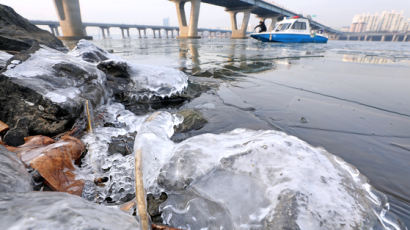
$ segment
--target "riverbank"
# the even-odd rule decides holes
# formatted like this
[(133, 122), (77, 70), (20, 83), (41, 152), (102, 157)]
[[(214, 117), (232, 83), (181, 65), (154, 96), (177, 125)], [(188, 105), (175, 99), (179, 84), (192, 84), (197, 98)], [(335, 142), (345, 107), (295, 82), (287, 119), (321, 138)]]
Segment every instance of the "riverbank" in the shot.
[[(304, 138), (312, 144), (330, 148), (329, 141), (337, 141), (345, 149), (351, 138), (341, 139), (340, 134), (356, 135), (369, 132), (367, 125), (380, 125), (382, 131), (388, 130), (381, 125), (388, 119), (393, 134), (387, 137), (407, 140), (407, 136), (400, 134), (407, 129), (406, 110), (387, 107), (388, 101), (377, 104), (338, 95), (339, 86), (320, 82), (325, 77), (333, 76), (334, 84), (342, 82), (345, 75), (363, 73), (363, 66), (358, 69), (333, 63), (334, 51), (339, 57), (347, 47), (330, 48), (326, 45), (281, 46), (268, 45), (249, 40), (234, 41), (228, 40), (106, 40), (94, 42), (80, 41), (72, 51), (51, 48), (35, 41), (16, 55), (4, 54), (4, 67), (1, 73), (1, 140), (7, 148), (1, 147), (1, 182), (0, 199), (6, 208), (1, 211), (1, 228), (33, 228), (52, 229), (64, 220), (64, 228), (81, 228), (133, 229), (144, 223), (135, 218), (134, 197), (141, 192), (141, 183), (135, 183), (141, 173), (148, 202), (148, 212), (153, 222), (183, 229), (217, 228), (298, 229), (348, 229), (377, 227), (401, 229), (406, 227), (391, 213), (386, 196), (373, 188), (354, 166), (321, 148), (315, 147), (289, 134)], [(402, 60), (393, 63), (396, 79), (408, 80), (399, 76), (407, 73), (409, 67), (401, 62), (409, 57), (391, 56)], [(332, 129), (337, 136), (304, 134), (300, 130), (328, 131)], [(332, 70), (339, 68), (343, 76), (335, 79)], [(394, 140), (394, 144), (404, 151), (407, 145)], [(382, 137), (388, 135), (376, 130), (374, 135), (360, 135)], [(385, 68), (376, 71), (379, 77), (386, 76)], [(364, 153), (361, 141), (355, 149), (358, 153)], [(136, 169), (135, 162), (141, 162), (141, 172)], [(368, 124), (361, 121), (361, 116), (372, 121)], [(374, 110), (386, 112), (382, 118)], [(298, 80), (303, 72), (303, 81)]]

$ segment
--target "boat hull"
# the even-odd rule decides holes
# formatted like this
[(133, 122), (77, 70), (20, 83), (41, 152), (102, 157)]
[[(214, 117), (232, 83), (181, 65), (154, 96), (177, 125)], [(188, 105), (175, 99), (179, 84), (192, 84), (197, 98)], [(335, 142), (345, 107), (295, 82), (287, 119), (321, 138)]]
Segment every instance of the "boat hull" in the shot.
[(269, 42), (290, 43), (327, 43), (328, 40), (329, 39), (321, 35), (315, 35), (313, 36), (309, 34), (297, 34), (275, 33), (253, 33), (255, 34), (251, 34), (251, 37), (258, 40), (265, 42)]

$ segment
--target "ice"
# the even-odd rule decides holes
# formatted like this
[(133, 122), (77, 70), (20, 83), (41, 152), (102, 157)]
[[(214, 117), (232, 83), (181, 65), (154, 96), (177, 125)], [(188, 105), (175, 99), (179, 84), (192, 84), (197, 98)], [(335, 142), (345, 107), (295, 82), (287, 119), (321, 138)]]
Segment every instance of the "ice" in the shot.
[[(104, 73), (96, 68), (95, 66), (78, 58), (44, 46), (32, 54), (26, 61), (16, 63), (9, 65), (7, 70), (3, 74), (11, 78), (16, 83), (34, 90), (53, 102), (60, 104), (75, 105), (80, 105), (86, 96), (82, 95), (89, 93), (95, 95), (94, 90), (104, 91), (103, 87), (106, 78)], [(97, 98), (89, 96), (91, 101), (100, 101)]]
[(135, 192), (134, 181), (134, 158), (133, 154), (124, 156), (118, 153), (109, 153), (108, 149), (112, 138), (122, 135), (134, 136), (136, 131), (147, 116), (138, 116), (127, 110), (125, 110), (123, 105), (115, 102), (114, 104), (106, 105), (97, 110), (96, 113), (103, 115), (103, 119), (105, 123), (110, 123), (112, 127), (96, 127), (93, 131), (82, 138), (82, 140), (87, 146), (88, 152), (82, 161), (81, 168), (77, 169), (76, 172), (78, 179), (83, 179), (91, 181), (97, 178), (109, 178), (104, 186), (96, 187), (96, 191), (91, 191), (95, 201), (99, 203), (104, 202), (122, 203), (133, 198)]
[(7, 61), (13, 56), (3, 51), (0, 51), (0, 70), (5, 67), (7, 62)]
[[(173, 127), (183, 121), (181, 118), (169, 113), (155, 113), (150, 116), (137, 116), (131, 112), (125, 109), (123, 105), (118, 103), (102, 106), (96, 113), (102, 115), (105, 124), (110, 124), (110, 127), (97, 127), (93, 131), (82, 138), (82, 140), (87, 146), (88, 152), (83, 159), (81, 167), (76, 170), (77, 179), (84, 179), (88, 181), (92, 181), (97, 178), (109, 178), (104, 186), (99, 186), (86, 192), (85, 196), (92, 197), (95, 202), (102, 203), (106, 202), (120, 204), (132, 199), (135, 195), (134, 160), (135, 162), (134, 154), (124, 156), (119, 153), (109, 152), (109, 146), (113, 137), (126, 136), (134, 138), (137, 131), (140, 139), (136, 142), (134, 150), (140, 148), (141, 143), (146, 141), (154, 144), (150, 145), (144, 145), (144, 151), (153, 151), (165, 149), (173, 143), (169, 139), (173, 133)], [(144, 169), (147, 175), (150, 173), (158, 173), (161, 166), (166, 163), (168, 158), (165, 158), (166, 151), (162, 151), (149, 156), (154, 163), (148, 167)], [(153, 158), (157, 156), (158, 162)], [(167, 149), (168, 154), (172, 152)], [(151, 184), (155, 184), (152, 180)], [(147, 186), (150, 183), (146, 182)]]
[(320, 148), (313, 147), (295, 137), (276, 131), (258, 131), (243, 129), (238, 129), (222, 134), (205, 134), (191, 138), (177, 144), (170, 141), (170, 128), (175, 120), (172, 115), (165, 112), (159, 112), (146, 120), (135, 138), (135, 149), (142, 149), (144, 182), (148, 193), (158, 193), (164, 191), (168, 194), (168, 200), (161, 207), (164, 224), (185, 229), (199, 229), (203, 228), (218, 229), (345, 229), (401, 229), (388, 210), (389, 206), (384, 195), (376, 191), (367, 183), (367, 179), (355, 168), (337, 157)]
[(157, 97), (163, 98), (168, 97), (182, 93), (184, 89), (188, 86), (188, 76), (180, 71), (172, 68), (149, 65), (142, 65), (130, 62), (114, 54), (111, 54), (95, 45), (89, 41), (84, 40), (80, 40), (77, 46), (70, 53), (70, 55), (81, 58), (86, 61), (105, 64), (109, 63), (120, 64), (124, 64), (127, 66), (126, 71), (132, 82), (132, 84), (128, 85), (126, 91), (134, 97), (138, 99)]
[(110, 59), (117, 60), (121, 61), (122, 59), (115, 55), (111, 54), (105, 50), (98, 47), (90, 41), (82, 39), (82, 40), (78, 41), (77, 45), (76, 46), (73, 50), (69, 52), (69, 54), (75, 57), (81, 58), (85, 61), (89, 62), (96, 63)]
[(135, 84), (134, 89), (135, 94), (139, 97), (145, 97), (150, 98), (156, 96), (163, 98), (168, 97), (182, 93), (184, 89), (188, 86), (188, 77), (181, 71), (166, 67), (162, 67), (145, 65), (130, 64), (130, 70), (131, 78)]

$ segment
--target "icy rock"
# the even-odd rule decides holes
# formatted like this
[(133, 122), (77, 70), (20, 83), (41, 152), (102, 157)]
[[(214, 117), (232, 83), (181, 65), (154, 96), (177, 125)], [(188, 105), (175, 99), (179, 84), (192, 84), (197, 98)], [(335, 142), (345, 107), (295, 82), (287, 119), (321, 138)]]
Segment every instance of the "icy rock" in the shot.
[(0, 229), (19, 229), (23, 230), (36, 229), (52, 230), (57, 229), (105, 229), (109, 230), (124, 229), (124, 230), (139, 229), (139, 224), (135, 218), (123, 212), (115, 207), (107, 207), (88, 202), (79, 197), (64, 193), (52, 192), (32, 192), (30, 193), (21, 193), (17, 194), (7, 193), (0, 193)]
[(113, 55), (95, 45), (91, 42), (83, 39), (79, 41), (78, 42), (76, 46), (73, 50), (69, 52), (70, 55), (81, 58), (85, 61), (93, 63), (97, 63), (110, 59), (116, 59), (115, 55)]
[(256, 131), (239, 129), (223, 134), (206, 134), (190, 138), (178, 144), (168, 141), (172, 134), (170, 127), (164, 120), (173, 123), (172, 115), (162, 112), (143, 123), (136, 137), (135, 148), (141, 148), (143, 155), (143, 165), (144, 183), (147, 193), (158, 194), (165, 191), (168, 195), (168, 200), (161, 207), (163, 224), (186, 229), (219, 228), (230, 229), (401, 229), (398, 223), (388, 211), (389, 206), (384, 195), (376, 191), (367, 183), (367, 179), (355, 168), (342, 160), (320, 148), (315, 148), (296, 138), (277, 131)]
[(0, 51), (0, 70), (4, 68), (5, 67), (7, 62), (7, 61), (13, 56), (3, 51)]
[(182, 94), (188, 85), (188, 77), (181, 71), (170, 68), (145, 65), (140, 65), (132, 63), (106, 51), (98, 47), (89, 41), (84, 40), (80, 40), (76, 47), (70, 53), (70, 55), (81, 58), (86, 61), (94, 63), (98, 63), (98, 68), (107, 74), (107, 86), (113, 90), (114, 96), (119, 102), (142, 102), (149, 103), (156, 100), (161, 101)]
[(103, 104), (108, 96), (104, 86), (105, 82), (105, 74), (99, 70), (92, 64), (72, 56), (44, 46), (30, 51), (33, 52), (14, 56), (15, 60), (11, 61), (6, 70), (0, 76), (0, 95), (8, 95), (6, 96), (0, 96), (0, 103), (2, 106), (2, 111), (0, 111), (0, 119), (9, 124), (12, 128), (21, 117), (27, 118), (31, 121), (28, 129), (30, 134), (41, 134), (51, 136), (65, 131), (83, 111), (83, 106), (84, 100), (88, 100), (95, 106)]
[(7, 149), (0, 145), (0, 193), (9, 192), (28, 192), (32, 190), (31, 177), (26, 170), (24, 165), (18, 158), (15, 153), (9, 152)]

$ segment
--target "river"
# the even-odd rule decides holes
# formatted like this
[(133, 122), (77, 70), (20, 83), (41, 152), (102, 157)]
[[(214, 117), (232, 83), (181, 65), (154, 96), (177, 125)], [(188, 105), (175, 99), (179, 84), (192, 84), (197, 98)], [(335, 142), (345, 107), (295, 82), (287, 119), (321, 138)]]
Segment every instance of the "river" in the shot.
[(202, 112), (209, 122), (203, 128), (174, 138), (176, 141), (204, 133), (220, 133), (239, 128), (262, 130), (275, 129), (297, 137), (315, 146), (320, 146), (355, 166), (369, 179), (371, 184), (388, 196), (392, 210), (406, 225), (410, 227), (410, 43), (357, 42), (331, 41), (327, 44), (268, 44), (252, 40), (208, 39), (204, 38), (195, 40), (157, 39), (110, 39), (93, 41), (99, 46), (109, 49), (135, 63), (166, 66), (182, 70), (190, 76), (190, 81), (209, 86), (210, 90), (204, 92), (198, 97), (177, 107), (168, 108), (173, 111), (185, 108), (194, 108)]

